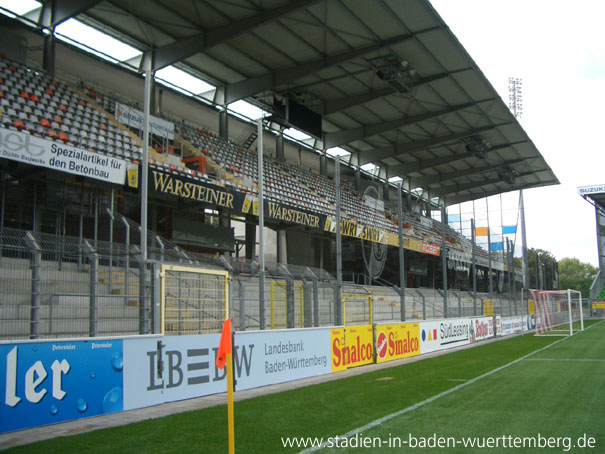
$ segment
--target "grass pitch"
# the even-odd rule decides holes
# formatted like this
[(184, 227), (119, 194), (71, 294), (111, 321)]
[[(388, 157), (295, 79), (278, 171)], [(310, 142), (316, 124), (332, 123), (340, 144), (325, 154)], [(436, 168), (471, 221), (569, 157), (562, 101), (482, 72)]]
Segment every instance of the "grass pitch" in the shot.
[[(326, 441), (331, 437), (354, 432), (378, 419), (383, 421), (357, 435), (385, 441), (394, 436), (409, 442), (410, 436), (430, 443), (431, 436), (456, 438), (467, 437), (568, 437), (575, 443), (584, 435), (594, 438), (595, 448), (560, 447), (540, 449), (490, 449), (491, 452), (588, 452), (605, 453), (605, 322), (568, 338), (523, 336), (371, 373), (235, 403), (236, 453), (301, 452), (305, 447), (284, 447), (284, 437), (301, 437)], [(13, 449), (6, 452), (27, 453), (219, 453), (227, 453), (226, 406), (211, 408), (94, 432), (37, 443)], [(445, 449), (423, 449), (419, 452), (471, 453), (488, 450), (456, 446)], [(338, 452), (389, 452), (385, 444), (380, 447), (339, 449)], [(404, 409), (449, 391), (450, 393), (399, 416), (391, 417)], [(477, 378), (541, 349), (541, 351), (481, 379)], [(407, 444), (392, 450), (400, 452), (417, 452)]]

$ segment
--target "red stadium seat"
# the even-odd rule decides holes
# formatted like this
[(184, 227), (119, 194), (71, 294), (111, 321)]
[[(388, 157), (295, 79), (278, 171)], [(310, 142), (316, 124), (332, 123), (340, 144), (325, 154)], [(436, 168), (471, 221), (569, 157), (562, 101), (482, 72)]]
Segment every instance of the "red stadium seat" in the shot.
[(23, 122), (22, 121), (18, 119), (14, 119), (13, 121), (13, 125), (20, 131), (25, 129), (25, 126)]
[(49, 128), (49, 130), (51, 126), (49, 121), (45, 118), (42, 118), (40, 121), (41, 125), (46, 128)]
[(63, 132), (59, 132), (58, 136), (59, 140), (61, 140), (66, 143), (67, 142), (69, 141), (69, 137)]

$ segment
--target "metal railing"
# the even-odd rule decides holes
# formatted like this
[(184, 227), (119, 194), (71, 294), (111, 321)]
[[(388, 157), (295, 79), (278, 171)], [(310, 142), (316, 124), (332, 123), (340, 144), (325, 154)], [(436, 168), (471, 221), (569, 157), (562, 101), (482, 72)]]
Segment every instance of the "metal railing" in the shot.
[[(229, 305), (235, 330), (248, 330), (332, 326), (337, 325), (336, 308), (348, 298), (346, 316), (348, 323), (398, 321), (402, 319), (401, 297), (398, 287), (384, 285), (374, 286), (345, 282), (342, 287), (343, 300), (337, 303), (336, 279), (324, 270), (296, 265), (266, 264), (263, 297), (259, 295), (259, 266), (257, 262), (231, 257), (190, 253), (156, 235), (151, 237), (148, 249), (150, 260), (142, 261), (137, 241), (141, 231), (137, 224), (120, 215), (112, 217), (114, 242), (32, 232), (5, 228), (0, 230), (0, 339), (41, 338), (147, 334), (161, 331), (159, 307), (160, 291), (160, 265), (165, 264), (180, 264), (184, 266), (229, 271)], [(183, 277), (172, 280), (167, 295), (173, 333), (214, 332), (220, 329), (220, 317), (216, 316), (213, 323), (206, 311), (211, 298), (209, 289)], [(447, 313), (449, 317), (482, 315), (485, 300), (493, 300), (493, 312), (502, 316), (527, 314), (527, 295), (520, 291), (515, 294), (501, 293), (489, 295), (449, 289)], [(405, 289), (405, 320), (410, 321), (444, 317), (444, 295), (441, 289)], [(198, 324), (189, 328), (192, 313), (197, 313)]]

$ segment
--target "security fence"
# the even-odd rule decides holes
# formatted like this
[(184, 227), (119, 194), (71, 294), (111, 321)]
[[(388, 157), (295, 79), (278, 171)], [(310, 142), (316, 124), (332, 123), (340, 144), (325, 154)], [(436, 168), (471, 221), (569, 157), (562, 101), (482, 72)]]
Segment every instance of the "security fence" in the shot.
[(143, 260), (139, 249), (140, 227), (123, 216), (113, 219), (112, 242), (4, 228), (0, 230), (0, 339), (85, 337), (161, 333), (175, 335), (219, 332), (228, 306), (236, 331), (364, 324), (385, 321), (415, 320), (488, 314), (523, 315), (528, 313), (528, 296), (522, 293), (489, 295), (456, 290), (424, 289), (405, 289), (403, 299), (397, 287), (360, 285), (344, 282), (340, 291), (343, 320), (337, 320), (338, 291), (335, 277), (324, 270), (296, 265), (265, 264), (264, 285), (260, 286), (259, 263), (234, 257), (190, 253), (152, 233), (148, 237), (148, 260)]

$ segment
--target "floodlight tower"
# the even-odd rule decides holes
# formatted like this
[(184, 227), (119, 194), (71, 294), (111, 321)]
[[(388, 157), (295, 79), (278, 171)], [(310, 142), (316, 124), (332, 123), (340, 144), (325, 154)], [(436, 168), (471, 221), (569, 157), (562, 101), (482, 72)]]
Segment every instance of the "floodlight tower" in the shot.
[[(516, 119), (520, 118), (523, 112), (522, 93), (522, 79), (520, 78), (509, 77), (509, 107)], [(522, 250), (523, 280), (523, 288), (530, 288), (527, 248), (525, 219), (523, 193), (523, 190), (520, 190), (519, 201), (522, 235), (522, 241), (523, 245)]]

